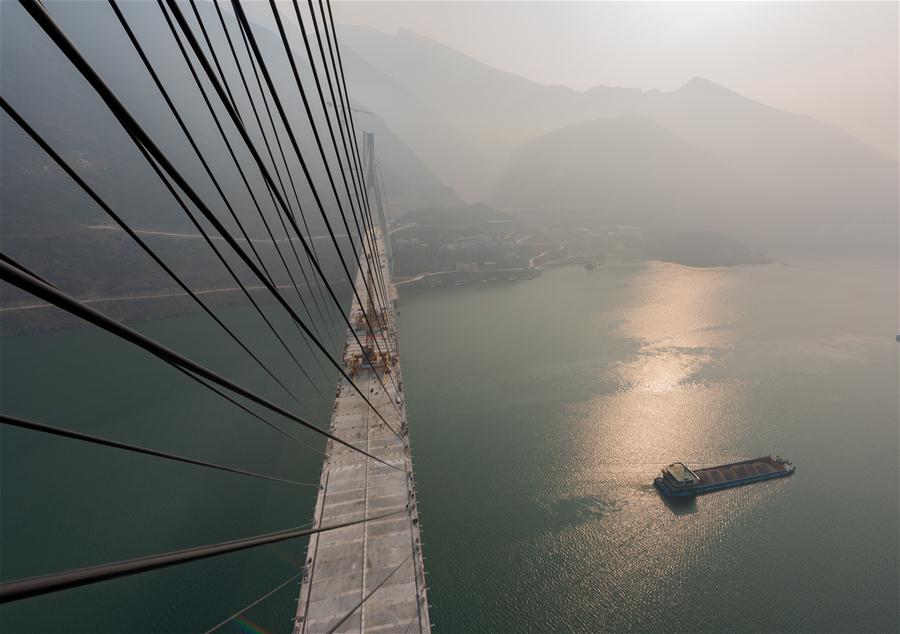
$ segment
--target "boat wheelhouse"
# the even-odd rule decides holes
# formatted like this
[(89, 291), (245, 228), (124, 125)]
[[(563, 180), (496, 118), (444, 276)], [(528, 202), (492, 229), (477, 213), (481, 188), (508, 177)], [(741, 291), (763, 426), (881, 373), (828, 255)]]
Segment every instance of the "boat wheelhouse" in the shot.
[(681, 462), (675, 462), (662, 469), (660, 477), (654, 479), (654, 484), (665, 493), (668, 497), (688, 497), (696, 495), (698, 486), (700, 479), (693, 471)]

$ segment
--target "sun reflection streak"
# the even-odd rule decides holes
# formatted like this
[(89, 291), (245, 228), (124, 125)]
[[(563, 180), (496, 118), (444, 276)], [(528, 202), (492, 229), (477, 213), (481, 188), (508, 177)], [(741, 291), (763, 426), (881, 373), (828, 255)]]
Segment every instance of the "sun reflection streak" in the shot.
[[(590, 543), (604, 535), (604, 556), (615, 562), (606, 568), (604, 587), (612, 591), (653, 570), (656, 577), (676, 577), (686, 563), (709, 549), (722, 535), (713, 527), (726, 525), (747, 510), (744, 505), (704, 504), (706, 522), (699, 521), (696, 507), (683, 512), (667, 509), (650, 482), (660, 466), (678, 459), (696, 465), (741, 458), (734, 453), (747, 442), (747, 427), (743, 418), (752, 389), (744, 379), (716, 380), (703, 375), (703, 371), (722, 363), (734, 344), (740, 313), (732, 306), (733, 272), (727, 269), (698, 269), (651, 262), (635, 279), (628, 299), (614, 315), (604, 315), (614, 335), (637, 344), (635, 352), (603, 369), (599, 380), (619, 386), (617, 390), (598, 395), (572, 409), (571, 416), (581, 422), (573, 445), (578, 448), (570, 464), (575, 468), (566, 486), (573, 494), (601, 496), (609, 504), (600, 524), (588, 522), (572, 530), (600, 532), (583, 537)], [(638, 595), (655, 591), (656, 583), (630, 589)]]
[(732, 341), (735, 314), (724, 296), (732, 284), (731, 272), (721, 269), (697, 269), (670, 264), (652, 263), (636, 283), (637, 292), (633, 303), (621, 309), (618, 332), (621, 336), (639, 342), (641, 347), (635, 356), (616, 364), (614, 371), (625, 390), (643, 390), (657, 393), (677, 389), (705, 367), (720, 358)]
[(729, 456), (743, 426), (738, 421), (747, 385), (740, 381), (712, 381), (700, 377), (704, 370), (721, 363), (733, 344), (739, 314), (733, 307), (728, 293), (733, 286), (732, 272), (727, 269), (699, 269), (653, 262), (635, 279), (630, 299), (615, 314), (615, 332), (619, 337), (637, 342), (638, 348), (632, 355), (608, 366), (600, 379), (619, 386), (615, 392), (599, 395), (583, 406), (584, 436), (586, 450), (581, 475), (590, 480), (596, 479), (612, 457), (619, 463), (635, 465), (629, 476), (638, 482), (649, 482), (657, 466), (676, 460), (698, 463)]

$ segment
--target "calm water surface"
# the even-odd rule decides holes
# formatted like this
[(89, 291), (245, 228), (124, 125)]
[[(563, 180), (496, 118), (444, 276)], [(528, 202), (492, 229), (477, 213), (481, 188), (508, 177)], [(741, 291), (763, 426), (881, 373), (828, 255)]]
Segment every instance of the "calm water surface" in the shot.
[[(579, 268), (556, 269), (531, 282), (401, 293), (401, 339), (433, 620), (441, 632), (654, 631), (896, 631), (898, 627), (898, 403), (897, 276), (895, 263), (841, 262), (701, 270), (656, 263), (610, 263), (589, 274)], [(311, 517), (314, 490), (260, 482), (37, 436), (29, 432), (4, 430), (0, 436), (0, 550), (4, 579), (304, 525)], [(148, 357), (100, 333), (76, 330), (2, 339), (2, 411), (297, 479), (317, 480), (321, 457), (274, 434)], [(0, 630), (9, 631), (151, 632), (204, 630), (293, 575), (304, 556), (305, 543), (297, 541), (0, 607)], [(660, 466), (674, 460), (707, 465), (772, 453), (788, 456), (799, 468), (790, 478), (705, 496), (691, 504), (667, 505), (649, 484)], [(201, 315), (146, 324), (142, 330), (287, 404), (282, 395), (230, 348)], [(297, 588), (292, 584), (224, 631), (289, 632)], [(291, 366), (246, 310), (228, 311), (229, 324), (255, 339), (266, 360), (291, 373)], [(307, 389), (310, 419), (326, 421), (329, 405)], [(334, 377), (322, 376), (319, 389), (328, 397)], [(311, 433), (301, 438), (321, 447)]]
[[(898, 631), (898, 409), (897, 274), (894, 264), (815, 264), (703, 270), (651, 263), (606, 266), (590, 273), (574, 267), (550, 271), (534, 282), (405, 295), (400, 320), (433, 619), (444, 632), (651, 631)], [(650, 484), (660, 465), (679, 459), (701, 466), (773, 453), (788, 456), (799, 468), (794, 477), (701, 497), (693, 504), (668, 506)]]
[[(5, 427), (0, 432), (0, 553), (4, 580), (250, 536), (307, 524), (311, 519), (316, 490), (228, 474)], [(294, 443), (138, 349), (91, 328), (1, 339), (0, 402), (3, 412), (200, 459), (317, 484), (322, 458), (315, 450)], [(305, 558), (305, 540), (297, 540), (0, 606), (0, 632), (203, 632), (297, 573)], [(293, 402), (204, 316), (197, 315), (140, 325), (142, 332), (195, 358), (288, 408)], [(222, 311), (226, 322), (281, 376), (293, 376), (310, 420), (326, 425), (331, 405), (310, 389), (301, 389), (297, 368), (250, 310)], [(299, 584), (292, 584), (230, 625), (224, 632), (289, 632)], [(274, 416), (271, 420), (318, 450), (323, 447), (322, 438)], [(330, 398), (336, 381), (318, 373), (320, 392)], [(302, 358), (302, 345), (294, 350)]]

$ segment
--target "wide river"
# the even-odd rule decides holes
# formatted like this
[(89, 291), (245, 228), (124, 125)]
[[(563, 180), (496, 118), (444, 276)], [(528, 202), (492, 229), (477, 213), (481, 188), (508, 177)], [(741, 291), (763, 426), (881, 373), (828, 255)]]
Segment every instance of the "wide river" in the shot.
[[(751, 267), (696, 269), (661, 263), (609, 262), (591, 273), (575, 267), (551, 270), (529, 282), (401, 292), (400, 332), (432, 617), (437, 632), (664, 631), (890, 632), (899, 630), (900, 443), (897, 262), (793, 262)], [(32, 432), (3, 430), (0, 529), (3, 579), (230, 539), (309, 522), (314, 490), (247, 479), (42, 437)], [(187, 379), (104, 335), (83, 329), (2, 339), (2, 411), (297, 479), (316, 482), (321, 458), (198, 390)], [(85, 632), (204, 631), (293, 575), (303, 560), (305, 543), (283, 544), (5, 606), (0, 611), (0, 630)], [(671, 505), (650, 484), (661, 466), (676, 460), (699, 466), (770, 454), (784, 455), (798, 466), (792, 477), (703, 496), (694, 503)], [(142, 330), (279, 399), (278, 392), (198, 315), (142, 325)], [(237, 632), (289, 632), (297, 586), (293, 583), (222, 630)], [(291, 368), (246, 311), (232, 310), (227, 318), (288, 374)], [(325, 421), (333, 380), (321, 380), (322, 398), (309, 410), (311, 420)]]

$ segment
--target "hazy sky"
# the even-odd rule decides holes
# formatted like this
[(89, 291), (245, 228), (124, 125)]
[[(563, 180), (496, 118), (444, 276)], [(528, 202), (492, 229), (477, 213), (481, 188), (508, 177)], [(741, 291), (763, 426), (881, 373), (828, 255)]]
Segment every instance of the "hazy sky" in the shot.
[(599, 84), (673, 90), (694, 76), (703, 76), (764, 103), (814, 117), (841, 127), (896, 159), (898, 152), (898, 3), (826, 2), (477, 2), (391, 2), (350, 0), (335, 2), (335, 17), (340, 23), (369, 25), (390, 33), (402, 27), (443, 42), (490, 65), (545, 84), (561, 84), (580, 90)]

